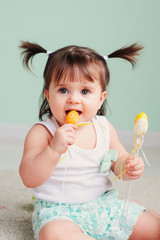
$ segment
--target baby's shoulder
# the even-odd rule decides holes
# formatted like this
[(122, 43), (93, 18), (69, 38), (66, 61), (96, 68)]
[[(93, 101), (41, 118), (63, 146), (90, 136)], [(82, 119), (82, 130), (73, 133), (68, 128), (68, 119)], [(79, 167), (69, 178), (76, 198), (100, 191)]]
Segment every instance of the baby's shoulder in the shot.
[(48, 117), (46, 120), (42, 121), (40, 121), (34, 124), (29, 131), (26, 137), (26, 140), (24, 141), (31, 142), (39, 142), (42, 138), (45, 141), (47, 141), (53, 137), (55, 131), (53, 125), (51, 118)]
[(35, 126), (39, 126), (39, 127), (44, 129), (46, 130), (53, 136), (55, 132), (58, 127), (58, 125), (54, 118), (52, 117), (47, 117), (46, 120), (37, 122), (35, 125)]
[(31, 139), (33, 140), (31, 141), (36, 141), (42, 139), (40, 138), (46, 139), (44, 138), (49, 138), (50, 134), (51, 135), (47, 128), (43, 125), (41, 124), (36, 124), (34, 125), (33, 125), (31, 129), (29, 131), (26, 137), (26, 139), (32, 140)]

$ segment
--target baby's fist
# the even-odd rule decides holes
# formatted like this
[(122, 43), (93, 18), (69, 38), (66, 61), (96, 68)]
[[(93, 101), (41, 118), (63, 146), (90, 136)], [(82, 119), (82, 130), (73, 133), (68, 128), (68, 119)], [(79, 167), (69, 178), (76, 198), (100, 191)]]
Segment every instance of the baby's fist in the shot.
[(131, 156), (126, 160), (126, 164), (127, 174), (129, 178), (129, 179), (134, 180), (140, 178), (144, 170), (144, 163), (142, 159), (143, 158), (141, 158), (137, 156), (138, 157), (131, 157)]

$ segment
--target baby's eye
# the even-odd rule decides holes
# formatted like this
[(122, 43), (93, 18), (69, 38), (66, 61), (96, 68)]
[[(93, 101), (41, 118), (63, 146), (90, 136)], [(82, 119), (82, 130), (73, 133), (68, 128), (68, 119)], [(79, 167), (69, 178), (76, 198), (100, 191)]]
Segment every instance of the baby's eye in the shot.
[(86, 94), (90, 93), (88, 89), (83, 89), (82, 92), (83, 95), (88, 95)]
[(60, 88), (58, 91), (63, 94), (67, 93), (67, 89), (65, 88)]

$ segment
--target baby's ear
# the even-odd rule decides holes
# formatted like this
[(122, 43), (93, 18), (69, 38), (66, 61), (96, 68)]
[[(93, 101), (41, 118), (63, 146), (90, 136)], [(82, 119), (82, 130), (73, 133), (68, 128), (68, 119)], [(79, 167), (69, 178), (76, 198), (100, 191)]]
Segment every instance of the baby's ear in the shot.
[(101, 95), (99, 108), (101, 108), (101, 107), (107, 96), (107, 91), (103, 91)]
[(44, 89), (44, 93), (47, 100), (48, 102), (49, 100), (49, 94), (47, 89)]

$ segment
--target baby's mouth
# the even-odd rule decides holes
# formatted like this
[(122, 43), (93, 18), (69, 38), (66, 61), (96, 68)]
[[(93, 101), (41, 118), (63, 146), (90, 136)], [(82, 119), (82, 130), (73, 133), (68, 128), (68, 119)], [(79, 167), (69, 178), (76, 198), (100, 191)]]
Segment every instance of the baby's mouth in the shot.
[(66, 116), (69, 112), (73, 111), (76, 111), (78, 114), (80, 116), (82, 112), (78, 110), (72, 109), (66, 111)]

